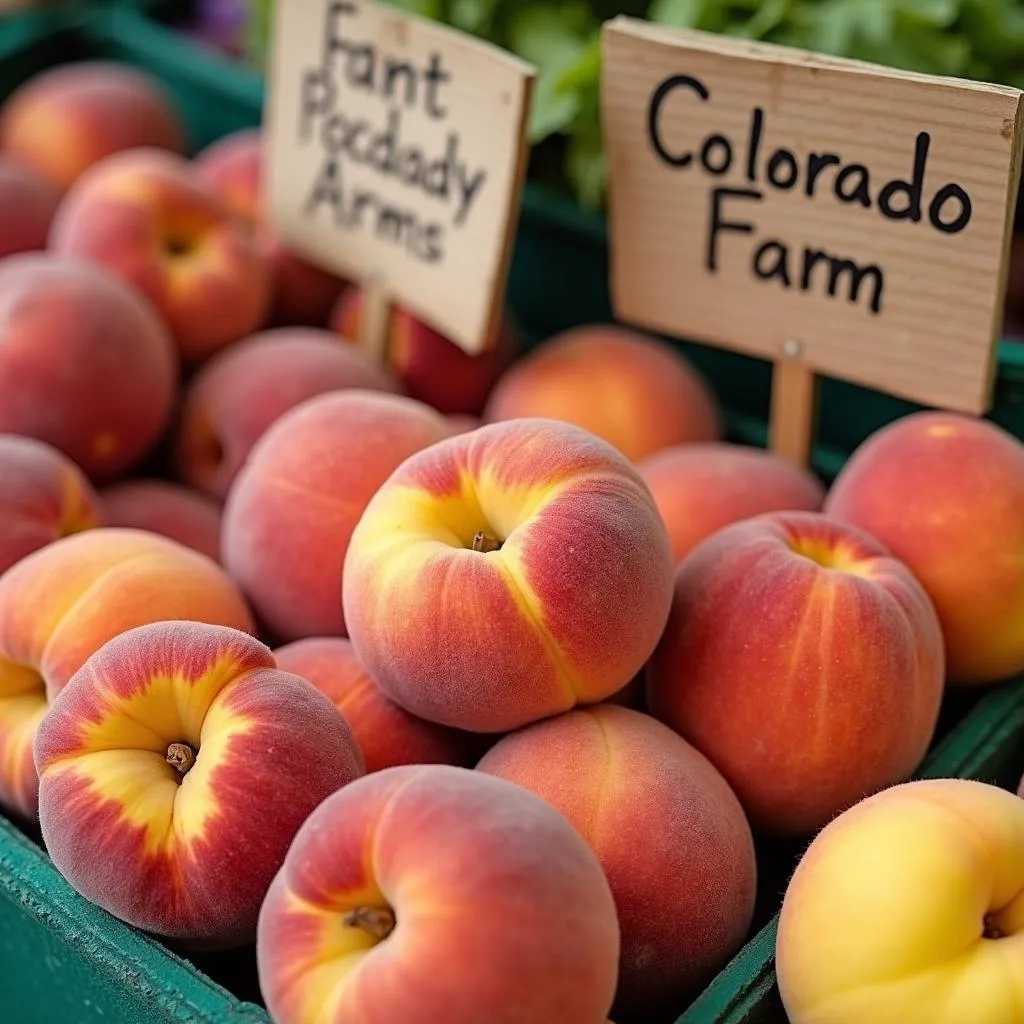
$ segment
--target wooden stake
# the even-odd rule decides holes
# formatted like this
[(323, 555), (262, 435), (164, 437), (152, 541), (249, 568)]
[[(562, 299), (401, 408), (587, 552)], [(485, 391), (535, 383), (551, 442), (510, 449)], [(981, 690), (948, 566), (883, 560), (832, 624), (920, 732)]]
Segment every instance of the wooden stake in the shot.
[(364, 283), (362, 290), (360, 317), (360, 342), (374, 361), (381, 365), (386, 364), (388, 356), (389, 327), (391, 304), (391, 298), (382, 278), (370, 277)]
[(796, 357), (800, 350), (799, 343), (791, 342), (785, 348), (785, 355), (775, 362), (772, 383), (770, 442), (772, 450), (803, 468), (809, 468), (812, 445), (817, 423), (818, 382), (814, 371)]

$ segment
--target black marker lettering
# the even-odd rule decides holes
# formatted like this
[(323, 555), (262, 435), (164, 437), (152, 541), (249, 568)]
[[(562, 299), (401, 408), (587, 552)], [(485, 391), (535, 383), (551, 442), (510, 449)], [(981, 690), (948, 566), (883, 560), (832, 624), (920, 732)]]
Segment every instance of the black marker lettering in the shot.
[[(893, 220), (910, 220), (918, 223), (922, 217), (921, 202), (925, 170), (930, 141), (929, 133), (922, 132), (917, 136), (911, 181), (896, 179), (886, 184), (879, 194), (878, 205), (880, 212), (886, 217)], [(902, 209), (893, 208), (892, 201), (897, 194), (905, 195), (908, 199)]]
[(756, 107), (753, 112), (748, 150), (747, 173), (747, 178), (752, 184), (757, 182), (757, 161), (763, 132), (764, 114), (762, 108)]
[[(869, 170), (861, 164), (852, 164), (843, 168), (836, 177), (834, 188), (834, 195), (843, 202), (849, 203), (858, 202), (866, 208), (870, 208), (871, 204)], [(852, 190), (846, 187), (851, 180), (854, 182)]]
[[(929, 207), (929, 220), (935, 229), (946, 234), (956, 234), (963, 230), (970, 221), (972, 214), (972, 204), (968, 194), (960, 185), (953, 183), (949, 183), (941, 188), (935, 195)], [(956, 200), (960, 206), (960, 212), (956, 218), (951, 221), (942, 221), (941, 216), (942, 209), (948, 200)]]
[(753, 269), (756, 276), (763, 280), (778, 279), (784, 288), (789, 288), (791, 283), (788, 265), (789, 250), (782, 242), (774, 239), (764, 243), (756, 250), (753, 262)]
[(718, 272), (718, 234), (723, 231), (732, 231), (743, 234), (753, 233), (754, 225), (748, 222), (730, 222), (723, 219), (721, 206), (724, 199), (731, 198), (759, 201), (763, 198), (759, 191), (751, 189), (725, 188), (716, 188), (711, 191), (711, 211), (705, 265), (710, 272)]
[(829, 153), (820, 153), (811, 152), (808, 157), (808, 174), (805, 186), (806, 197), (813, 198), (817, 178), (826, 167), (841, 165), (840, 156)]
[(884, 284), (884, 274), (878, 266), (873, 264), (862, 267), (851, 260), (834, 256), (819, 250), (805, 249), (802, 277), (803, 290), (809, 290), (813, 271), (818, 264), (823, 262), (827, 264), (829, 272), (828, 295), (836, 297), (840, 281), (844, 276), (849, 278), (848, 300), (853, 303), (858, 300), (861, 286), (867, 278), (871, 278), (874, 286), (870, 306), (872, 312), (877, 315), (881, 309)]
[(648, 110), (648, 134), (651, 145), (660, 158), (671, 167), (686, 167), (692, 162), (693, 156), (691, 151), (674, 155), (668, 152), (661, 138), (660, 129), (660, 117), (662, 104), (674, 90), (682, 88), (688, 89), (696, 93), (702, 101), (708, 101), (710, 93), (699, 80), (686, 75), (674, 75), (662, 82), (654, 92)]
[(769, 181), (777, 188), (788, 191), (796, 185), (799, 174), (798, 164), (795, 156), (792, 152), (780, 147), (772, 156), (769, 163), (767, 172)]
[(441, 84), (451, 81), (451, 74), (442, 67), (442, 56), (438, 53), (432, 53), (425, 75), (426, 85), (425, 105), (427, 112), (432, 118), (440, 120), (447, 116), (448, 110), (440, 105), (438, 95)]
[[(733, 153), (730, 141), (722, 135), (712, 135), (705, 142), (702, 148), (700, 157), (702, 165), (710, 173), (717, 176), (727, 173), (731, 166), (733, 158)], [(712, 156), (715, 150), (719, 150), (722, 154), (720, 159), (712, 161)]]

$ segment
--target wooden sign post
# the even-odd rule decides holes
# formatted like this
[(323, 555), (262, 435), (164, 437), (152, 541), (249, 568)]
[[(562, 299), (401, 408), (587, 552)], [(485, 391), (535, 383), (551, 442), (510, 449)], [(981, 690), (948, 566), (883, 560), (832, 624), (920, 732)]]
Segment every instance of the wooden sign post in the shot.
[(286, 245), (311, 262), (364, 283), (361, 340), (380, 358), (385, 354), (389, 305), (395, 301), (472, 354), (487, 348), (497, 337), (528, 152), (527, 127), (536, 69), (501, 50), (446, 27), (369, 0), (279, 0), (276, 7), (265, 117), (268, 137), (266, 198), (275, 228)]
[(624, 17), (605, 24), (602, 111), (610, 168), (611, 283), (616, 316), (640, 326), (770, 359), (774, 364), (771, 447), (802, 465), (808, 462), (814, 425), (817, 375), (833, 376), (928, 405), (981, 415), (991, 406), (1014, 202), (1020, 177), (1022, 93), (1014, 89), (910, 73), (704, 33), (667, 29)]

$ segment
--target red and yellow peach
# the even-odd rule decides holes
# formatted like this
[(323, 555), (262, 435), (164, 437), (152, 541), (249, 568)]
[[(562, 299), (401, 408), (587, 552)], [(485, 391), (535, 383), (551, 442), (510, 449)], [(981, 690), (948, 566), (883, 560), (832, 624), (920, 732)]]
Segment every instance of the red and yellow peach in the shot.
[(18, 88), (0, 110), (0, 151), (18, 160), (64, 194), (89, 168), (109, 156), (131, 149), (148, 146), (184, 155), (186, 143), (183, 127), (171, 99), (157, 80), (145, 72), (124, 64), (104, 61), (76, 61), (39, 73)]
[(24, 558), (0, 578), (0, 805), (31, 819), (36, 814), (37, 780), (32, 758), (32, 740), (48, 706), (89, 657), (112, 638), (129, 629), (160, 620), (189, 620), (253, 631), (251, 615), (242, 597), (221, 569), (209, 559), (163, 537), (141, 531), (99, 528), (62, 539)]
[(501, 739), (482, 760), (477, 769), (530, 789), (555, 807), (576, 827), (596, 853), (612, 888), (621, 931), (621, 954), (616, 1008), (638, 1020), (685, 1006), (742, 945), (752, 920), (756, 890), (755, 849), (750, 827), (734, 792), (707, 759), (663, 724), (638, 712), (610, 705), (570, 713), (526, 728)]
[(472, 732), (503, 732), (584, 704), (598, 703), (622, 690), (643, 667), (662, 634), (671, 601), (672, 563), (666, 532), (651, 498), (633, 466), (615, 449), (580, 429), (555, 421), (529, 420), (498, 424), (447, 440), (406, 460), (369, 502), (349, 545), (343, 583), (345, 621), (358, 657), (388, 697), (419, 717)]
[(301, 678), (279, 671), (269, 650), (251, 636), (230, 628), (180, 621), (146, 625), (118, 635), (89, 658), (54, 701), (36, 736), (34, 750), (39, 776), (39, 815), (45, 847), (56, 867), (80, 894), (130, 925), (195, 948), (226, 948), (254, 942), (260, 906), (298, 829), (318, 804), (363, 773), (362, 757), (345, 720), (322, 694)]
[(363, 753), (367, 772), (371, 773), (392, 767), (417, 764), (447, 764), (471, 768), (476, 761), (477, 747), (475, 738), (417, 718), (388, 699), (358, 661), (350, 642), (343, 638), (309, 638), (280, 648), (274, 652), (279, 668), (308, 680), (331, 700), (348, 722)]
[(176, 444), (175, 459), (179, 476), (192, 486), (223, 500), (255, 444), (281, 416), (306, 400), (331, 391), (355, 388), (395, 393), (400, 389), (389, 373), (379, 367), (361, 350), (340, 344), (331, 333), (310, 328), (282, 328), (259, 333), (217, 354), (195, 375), (186, 392)]
[(157, 308), (175, 337), (184, 362), (195, 364), (263, 326), (269, 308), (271, 284), (268, 262), (244, 229), (184, 159), (161, 150), (133, 150), (108, 158), (89, 170), (71, 189), (58, 211), (51, 233), (50, 246), (55, 252), (97, 261), (138, 288)]
[(910, 777), (923, 759), (934, 733), (944, 688), (942, 635), (935, 609), (913, 574), (869, 535), (820, 514), (788, 512), (769, 514), (726, 527), (701, 544), (677, 569), (671, 617), (649, 670), (649, 700), (652, 712), (697, 747), (722, 773), (740, 799), (756, 831), (807, 836), (863, 796)]
[(173, 342), (153, 308), (130, 287), (100, 267), (46, 254), (24, 254), (5, 258), (0, 265), (0, 432), (21, 434), (44, 441), (66, 454), (93, 480), (109, 480), (136, 466), (157, 445), (172, 417), (177, 385), (177, 362)]
[(63, 537), (99, 526), (101, 522), (101, 501), (78, 467), (50, 445), (19, 435), (0, 434), (0, 575), (24, 557)]
[(779, 511), (820, 511), (825, 497), (825, 488), (813, 475), (772, 452), (725, 443), (711, 442), (686, 444), (661, 450), (638, 464), (639, 472), (650, 489), (669, 534), (677, 564), (702, 541), (727, 525), (765, 513)]
[(251, 601), (261, 622), (279, 642), (315, 637), (347, 635), (341, 600), (343, 563), (351, 534), (373, 495), (404, 459), (448, 436), (449, 428), (442, 415), (406, 397), (355, 389), (313, 397), (281, 417), (260, 439), (233, 485), (224, 510), (222, 545), (224, 563)]
[(440, 1022), (604, 1024), (614, 995), (620, 942), (614, 902), (607, 881), (593, 852), (566, 819), (533, 793), (500, 779), (453, 766), (396, 767), (355, 781), (323, 802), (303, 825), (269, 891), (259, 918), (257, 952), (260, 985), (272, 1018), (280, 1024), (328, 1021), (340, 1024), (436, 1024)]
[(274, 291), (271, 319), (275, 324), (324, 327), (345, 285), (337, 276), (312, 265), (290, 252), (277, 237), (266, 216), (263, 192), (263, 135), (261, 129), (243, 129), (218, 139), (197, 155), (194, 164), (197, 173), (223, 200), (234, 214), (253, 234), (272, 268)]
[(826, 513), (871, 533), (912, 570), (935, 604), (944, 633), (948, 678), (953, 684), (987, 684), (1024, 671), (1024, 519), (1024, 444), (993, 423), (955, 413), (925, 412), (901, 418), (873, 435), (852, 456), (835, 481), (824, 504)]
[(484, 417), (489, 423), (517, 418), (551, 418), (580, 426), (618, 448), (629, 459), (636, 462), (664, 448), (685, 443), (719, 440), (723, 430), (721, 415), (711, 390), (693, 365), (663, 341), (618, 326), (594, 325), (573, 328), (551, 339), (519, 360), (499, 381), (486, 406)]

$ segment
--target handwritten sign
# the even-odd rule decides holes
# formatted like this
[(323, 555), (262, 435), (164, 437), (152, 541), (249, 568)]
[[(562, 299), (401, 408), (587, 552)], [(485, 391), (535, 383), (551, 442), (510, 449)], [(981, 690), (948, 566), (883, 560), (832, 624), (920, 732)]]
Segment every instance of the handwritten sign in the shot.
[(285, 243), (314, 263), (376, 286), (471, 353), (487, 348), (497, 335), (528, 150), (526, 132), (535, 69), (504, 52), (443, 26), (367, 0), (281, 0), (276, 6), (266, 117), (269, 140), (267, 197), (275, 227)]
[(623, 320), (776, 361), (772, 444), (803, 461), (808, 451), (816, 373), (836, 377), (928, 404), (981, 415), (991, 406), (995, 360), (1021, 154), (1021, 93), (1013, 89), (910, 73), (783, 48), (619, 18), (605, 25), (603, 114), (611, 177), (612, 287), (616, 312)]

